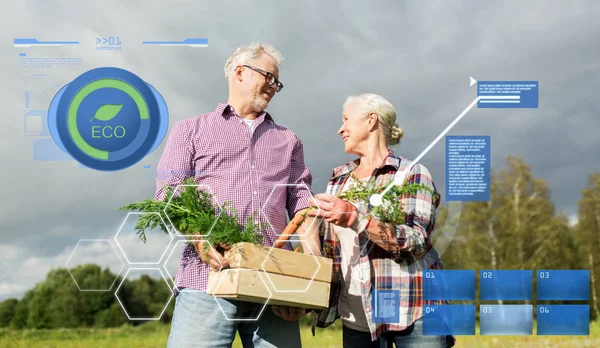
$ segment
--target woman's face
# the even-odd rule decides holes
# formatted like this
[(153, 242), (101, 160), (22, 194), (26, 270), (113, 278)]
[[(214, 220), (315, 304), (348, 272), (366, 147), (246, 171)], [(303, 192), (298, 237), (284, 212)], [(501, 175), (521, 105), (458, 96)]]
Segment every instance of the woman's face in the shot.
[(338, 131), (343, 140), (346, 153), (361, 155), (366, 148), (367, 140), (369, 136), (368, 123), (368, 119), (365, 114), (364, 116), (352, 103), (344, 109), (342, 117), (342, 125)]

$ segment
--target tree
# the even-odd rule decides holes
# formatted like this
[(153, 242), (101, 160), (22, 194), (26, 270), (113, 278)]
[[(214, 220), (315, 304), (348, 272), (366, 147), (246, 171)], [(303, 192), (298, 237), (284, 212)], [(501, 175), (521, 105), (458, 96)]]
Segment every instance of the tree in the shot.
[(600, 258), (600, 253), (599, 249), (600, 243), (600, 173), (593, 173), (589, 175), (586, 186), (582, 191), (582, 196), (578, 205), (578, 222), (575, 231), (580, 249), (581, 261), (590, 272), (591, 307), (592, 317), (597, 317), (599, 313), (599, 296)]
[(48, 274), (45, 281), (37, 284), (33, 290), (33, 297), (29, 305), (29, 313), (27, 324), (28, 328), (43, 329), (49, 329), (61, 327), (77, 327), (84, 321), (83, 312), (79, 296), (79, 291), (69, 273), (66, 269), (53, 269)]
[(10, 326), (10, 324), (16, 312), (16, 308), (18, 304), (18, 300), (13, 298), (0, 302), (0, 328), (6, 327)]
[(15, 309), (15, 313), (12, 319), (10, 326), (16, 329), (23, 329), (28, 327), (29, 306), (34, 295), (33, 289), (26, 292), (23, 297), (18, 303)]
[(567, 218), (564, 214), (557, 214), (547, 184), (544, 180), (533, 177), (530, 167), (519, 157), (507, 156), (507, 168), (499, 173), (497, 198), (500, 202), (499, 207), (503, 218), (498, 221), (505, 237), (503, 241), (504, 267), (515, 269), (534, 269), (541, 268), (568, 269), (573, 266), (574, 255), (573, 250), (566, 249), (558, 241), (563, 241), (568, 245), (572, 243), (572, 237)]

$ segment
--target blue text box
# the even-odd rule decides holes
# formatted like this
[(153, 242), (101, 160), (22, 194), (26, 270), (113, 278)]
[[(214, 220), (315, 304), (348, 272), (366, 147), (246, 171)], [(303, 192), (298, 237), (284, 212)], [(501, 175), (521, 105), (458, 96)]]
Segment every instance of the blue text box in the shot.
[(530, 270), (482, 270), (480, 273), (480, 300), (532, 300), (533, 288), (533, 272)]
[(478, 101), (478, 108), (538, 108), (539, 92), (539, 88), (538, 81), (477, 81), (477, 94), (480, 98)]
[(423, 307), (423, 335), (475, 335), (475, 305), (427, 305)]
[(532, 335), (533, 329), (533, 305), (480, 305), (480, 335)]
[(476, 276), (474, 270), (429, 270), (423, 272), (423, 299), (436, 301), (439, 300), (475, 300), (476, 294)]
[(395, 324), (400, 323), (400, 316), (399, 312), (400, 308), (400, 292), (397, 290), (374, 290), (372, 293), (372, 320), (374, 323)]
[(578, 300), (589, 301), (590, 293), (590, 274), (589, 270), (539, 270), (536, 272), (537, 282), (537, 300), (561, 300), (565, 301), (574, 300)]
[(590, 321), (589, 305), (537, 305), (537, 335), (589, 335)]
[(490, 136), (446, 136), (446, 201), (490, 201), (490, 175), (491, 163)]

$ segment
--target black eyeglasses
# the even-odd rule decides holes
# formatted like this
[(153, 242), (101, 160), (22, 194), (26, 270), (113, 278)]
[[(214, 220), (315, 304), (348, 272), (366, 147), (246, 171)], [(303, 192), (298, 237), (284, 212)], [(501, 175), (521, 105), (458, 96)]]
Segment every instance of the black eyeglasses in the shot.
[(272, 86), (276, 85), (277, 89), (278, 90), (275, 91), (280, 92), (283, 87), (283, 84), (275, 78), (275, 76), (269, 72), (266, 71), (259, 68), (247, 65), (243, 65), (241, 66), (246, 67), (251, 69), (265, 76), (265, 81), (271, 86)]

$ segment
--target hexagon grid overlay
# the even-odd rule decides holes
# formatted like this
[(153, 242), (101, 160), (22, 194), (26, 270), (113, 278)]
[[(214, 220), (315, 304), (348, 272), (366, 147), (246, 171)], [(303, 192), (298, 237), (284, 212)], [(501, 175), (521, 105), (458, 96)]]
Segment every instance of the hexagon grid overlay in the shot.
[[(168, 232), (169, 241), (164, 247), (164, 249), (157, 261), (151, 262), (149, 261), (145, 262), (141, 262), (133, 260), (130, 260), (126, 252), (125, 248), (123, 248), (119, 242), (119, 236), (128, 220), (132, 216), (142, 215), (149, 214), (157, 214), (160, 218), (162, 224), (167, 231), (167, 225), (159, 212), (129, 212), (114, 237), (115, 242), (123, 254), (128, 264), (133, 265), (155, 265), (160, 263), (164, 257), (167, 251), (169, 246), (174, 238), (172, 234)], [(140, 239), (139, 243), (143, 245), (147, 245), (149, 244), (144, 244)]]
[[(255, 318), (230, 318), (223, 309), (219, 301), (219, 299), (216, 295), (212, 295), (227, 321), (235, 321), (248, 322), (257, 321), (261, 316), (265, 308), (267, 307), (268, 303), (272, 296), (272, 292), (270, 290), (267, 284), (261, 275), (259, 270), (255, 269), (244, 269), (241, 268), (237, 269), (224, 269), (219, 273), (225, 273), (233, 271), (246, 272), (256, 272), (256, 273), (262, 282), (269, 295), (265, 302), (262, 306), (259, 312)], [(215, 288), (215, 292), (221, 286), (223, 281), (227, 277), (223, 276), (218, 283)]]
[(261, 264), (262, 270), (264, 271), (267, 278), (273, 287), (274, 290), (279, 293), (300, 293), (307, 292), (321, 266), (316, 257), (313, 253), (307, 242), (302, 240), (298, 240), (299, 243), (302, 244), (302, 247), (310, 251), (312, 255), (311, 255), (314, 259), (315, 266), (315, 270), (307, 286), (303, 289), (278, 289), (265, 268), (265, 265), (268, 261), (272, 251), (274, 249), (273, 245), (270, 249), (269, 252)]
[[(177, 290), (181, 290), (176, 286), (176, 277), (177, 269), (173, 270), (174, 266), (173, 259), (175, 251), (179, 249), (179, 245), (182, 243), (187, 243), (188, 240), (177, 240), (175, 244), (171, 250), (163, 264), (164, 270), (172, 284)], [(205, 243), (212, 247), (209, 241), (205, 240), (189, 240), (190, 241), (196, 243)], [(187, 289), (191, 292), (201, 292), (205, 293), (205, 290), (201, 290)], [(220, 267), (217, 273), (221, 271), (224, 265), (220, 264)], [(177, 265), (181, 257), (179, 254)]]
[(210, 186), (206, 185), (187, 185), (183, 184), (177, 186), (173, 192), (173, 195), (169, 199), (163, 211), (166, 217), (172, 230), (176, 232), (174, 233), (180, 237), (186, 237), (186, 235), (177, 230), (177, 229), (170, 218), (167, 212), (167, 209), (172, 199), (177, 193), (181, 187), (193, 187), (202, 188), (210, 194), (213, 198), (213, 204), (218, 208), (218, 213), (214, 223), (213, 224), (210, 229), (206, 234), (199, 234), (198, 237), (205, 237), (209, 235), (214, 227), (214, 226), (221, 215), (223, 211), (222, 207), (218, 202)]
[[(167, 307), (173, 298), (174, 294), (168, 282), (160, 268), (129, 268), (126, 273), (122, 279), (114, 293), (116, 298), (129, 320), (133, 321), (138, 320), (143, 321), (156, 320), (160, 320), (164, 313)], [(142, 271), (140, 270), (153, 271), (157, 271), (160, 273), (161, 277), (170, 293), (169, 299), (165, 303), (164, 307), (158, 317), (136, 317), (131, 315), (119, 297), (119, 291), (124, 282), (131, 271)]]
[[(267, 222), (272, 231), (279, 237), (282, 234), (275, 230), (272, 224), (269, 220), (268, 215), (264, 212), (265, 207), (268, 207), (268, 203), (271, 198), (275, 194), (281, 194), (285, 195), (287, 192), (277, 192), (275, 191), (287, 190), (288, 187), (300, 186), (306, 188), (310, 193), (310, 189), (304, 184), (277, 184), (273, 189), (265, 201), (261, 210), (261, 213)], [(294, 234), (297, 236), (305, 236), (311, 228), (313, 224), (317, 223), (318, 219), (314, 219), (312, 223), (305, 230), (306, 232), (302, 234), (298, 231)], [(321, 209), (317, 207), (317, 213)], [(311, 193), (311, 198), (315, 198), (312, 195)]]
[[(109, 291), (112, 289), (118, 277), (125, 266), (117, 251), (114, 246), (109, 239), (80, 239), (74, 248), (72, 252), (67, 260), (65, 265), (75, 284), (80, 291), (98, 292)], [(120, 265), (119, 270), (116, 272), (115, 277), (111, 284), (106, 288), (96, 289), (92, 289), (84, 288), (78, 283), (76, 278), (71, 271), (71, 267), (69, 265), (75, 255), (75, 259), (77, 259), (77, 251), (82, 243), (88, 243), (105, 244), (109, 245)], [(89, 257), (89, 252), (85, 255)], [(95, 248), (97, 252), (99, 248)]]

